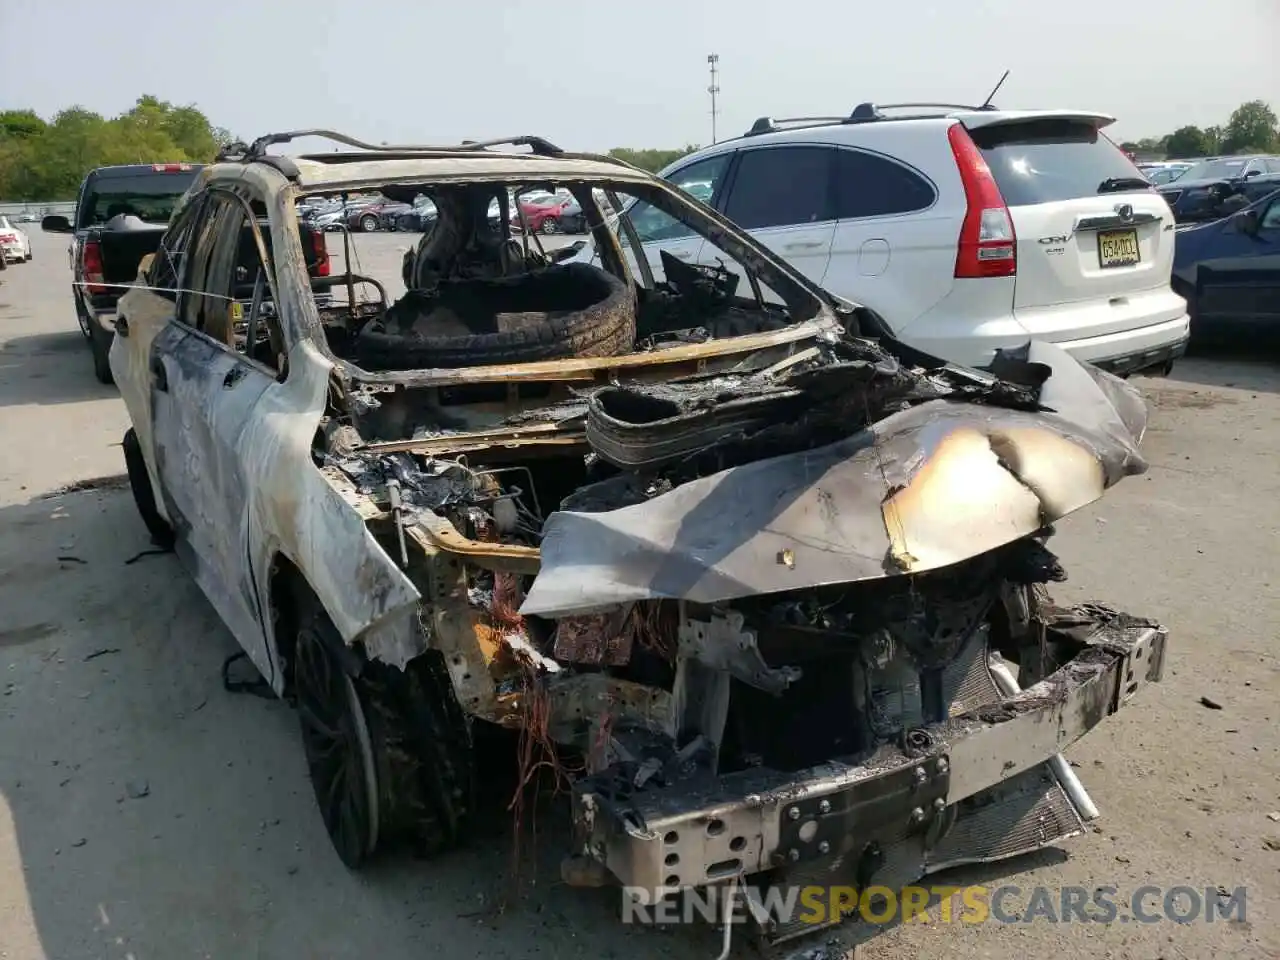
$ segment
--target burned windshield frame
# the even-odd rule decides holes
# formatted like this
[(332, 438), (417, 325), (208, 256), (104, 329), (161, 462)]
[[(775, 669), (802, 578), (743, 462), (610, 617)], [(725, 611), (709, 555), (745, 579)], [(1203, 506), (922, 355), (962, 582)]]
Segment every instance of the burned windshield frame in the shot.
[[(610, 186), (605, 191), (606, 199), (617, 213), (619, 232), (625, 236), (627, 244), (631, 249), (645, 286), (651, 290), (657, 285), (643, 247), (644, 242), (663, 242), (659, 239), (642, 240), (635, 226), (630, 212), (638, 205), (656, 210), (680, 223), (705, 241), (713, 243), (722, 253), (734, 259), (741, 268), (750, 286), (757, 306), (763, 309), (766, 305), (758, 274), (746, 261), (725, 250), (692, 220), (678, 214), (675, 209), (669, 210), (660, 204), (634, 193), (626, 194), (632, 198), (632, 202), (625, 205), (621, 204), (617, 192)], [(786, 297), (779, 289), (778, 294), (786, 301)]]

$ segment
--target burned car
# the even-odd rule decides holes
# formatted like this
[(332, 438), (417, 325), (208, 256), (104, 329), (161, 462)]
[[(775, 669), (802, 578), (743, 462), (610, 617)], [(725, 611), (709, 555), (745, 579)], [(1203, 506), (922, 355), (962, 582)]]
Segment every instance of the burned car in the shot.
[[(943, 866), (1008, 857), (1077, 833), (1096, 811), (1059, 752), (1161, 677), (1166, 634), (1158, 624), (1099, 605), (1060, 609), (1044, 590), (1065, 574), (1047, 545), (1055, 522), (1146, 467), (1139, 449), (1147, 413), (1133, 387), (1036, 341), (982, 372), (953, 367), (896, 342), (876, 315), (828, 295), (712, 209), (649, 174), (609, 158), (565, 152), (538, 138), (447, 147), (375, 146), (325, 131), (305, 131), (238, 146), (204, 169), (176, 211), (163, 245), (119, 304), (123, 321), (109, 358), (133, 423), (123, 446), (137, 505), (154, 539), (176, 551), (273, 692), (295, 705), (319, 810), (338, 854), (350, 867), (401, 841), (438, 851), (465, 839), (476, 806), (475, 735), (484, 723), (519, 731), (533, 759), (558, 764), (570, 780), (573, 823), (565, 874), (656, 891), (798, 882), (901, 885)], [(430, 196), (439, 219), (383, 280), (357, 271), (351, 251), (323, 278), (309, 275), (294, 213), (297, 198), (378, 192), (390, 198)], [(568, 190), (581, 206), (600, 264), (560, 263), (534, 237), (492, 227), (488, 209), (531, 187)], [(636, 201), (696, 232), (734, 268), (645, 257), (628, 214), (606, 220), (595, 190), (617, 211)], [(270, 153), (271, 145), (323, 133), (349, 149), (297, 158)]]

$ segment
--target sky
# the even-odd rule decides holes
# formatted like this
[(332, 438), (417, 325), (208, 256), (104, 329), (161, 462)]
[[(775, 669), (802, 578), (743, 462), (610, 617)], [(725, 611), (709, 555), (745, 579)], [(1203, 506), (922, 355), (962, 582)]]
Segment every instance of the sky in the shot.
[(718, 139), (741, 134), (759, 116), (845, 115), (862, 100), (981, 102), (1006, 68), (1012, 72), (994, 103), (1005, 108), (1069, 107), (1110, 113), (1119, 120), (1108, 132), (1118, 140), (1158, 136), (1185, 124), (1221, 125), (1240, 102), (1261, 97), (1280, 113), (1280, 0), (1069, 0), (1057, 4), (1027, 0), (634, 0), (398, 0), (0, 0), (1, 108), (31, 108), (46, 118), (74, 104), (111, 116), (128, 109), (141, 93), (201, 108), (212, 122), (247, 140), (269, 131), (325, 126), (365, 139), (395, 143), (439, 143), (536, 133), (568, 149), (665, 148), (711, 141), (708, 53), (720, 56)]

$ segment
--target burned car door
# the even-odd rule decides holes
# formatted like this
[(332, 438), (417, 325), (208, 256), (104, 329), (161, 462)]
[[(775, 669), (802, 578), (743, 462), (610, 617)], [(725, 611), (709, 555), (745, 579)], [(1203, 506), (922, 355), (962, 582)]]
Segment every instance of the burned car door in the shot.
[[(177, 317), (157, 334), (149, 356), (155, 459), (166, 510), (177, 535), (177, 549), (202, 589), (261, 670), (267, 665), (265, 641), (249, 564), (248, 521), (249, 491), (238, 443), (262, 394), (275, 380), (274, 370), (239, 347), (237, 337), (245, 310), (241, 301), (246, 276), (256, 276), (258, 266), (242, 263), (247, 219), (241, 200), (230, 193), (210, 191), (188, 253)], [(262, 310), (259, 296), (251, 306)]]

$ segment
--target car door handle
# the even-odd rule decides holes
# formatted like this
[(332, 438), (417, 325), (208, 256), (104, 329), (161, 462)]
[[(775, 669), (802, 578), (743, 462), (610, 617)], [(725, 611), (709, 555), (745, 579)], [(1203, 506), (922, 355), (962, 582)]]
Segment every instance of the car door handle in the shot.
[(163, 362), (158, 356), (151, 360), (150, 369), (154, 388), (161, 392), (168, 392), (168, 383), (167, 374)]
[(797, 241), (783, 245), (783, 249), (788, 251), (797, 250), (802, 250), (815, 249), (825, 245), (820, 241)]
[(122, 337), (127, 338), (129, 334), (129, 325), (126, 317), (117, 315), (113, 320), (113, 325), (116, 335)]

